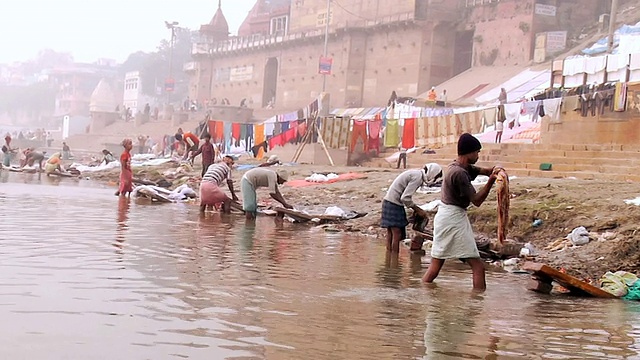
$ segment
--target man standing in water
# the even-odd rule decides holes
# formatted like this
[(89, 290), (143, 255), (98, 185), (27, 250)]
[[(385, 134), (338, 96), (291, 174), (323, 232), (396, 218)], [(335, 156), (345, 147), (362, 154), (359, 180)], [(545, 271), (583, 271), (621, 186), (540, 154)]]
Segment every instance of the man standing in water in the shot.
[(257, 213), (257, 195), (256, 190), (260, 187), (266, 187), (269, 191), (270, 196), (275, 200), (281, 203), (285, 208), (290, 209), (294, 208), (288, 204), (278, 189), (278, 185), (284, 184), (288, 179), (288, 172), (282, 168), (275, 171), (265, 168), (255, 168), (245, 173), (241, 180), (241, 189), (243, 200), (243, 206), (247, 219), (253, 219)]
[[(457, 147), (458, 159), (447, 167), (442, 186), (441, 203), (434, 219), (434, 238), (431, 252), (432, 260), (428, 269), (423, 278), (423, 282), (430, 283), (435, 281), (446, 259), (460, 259), (470, 265), (473, 273), (473, 289), (478, 290), (486, 290), (484, 263), (481, 259), (475, 241), (475, 237), (466, 210), (471, 203), (478, 207), (485, 201), (496, 180), (496, 175), (501, 168), (497, 167), (489, 168), (482, 168), (474, 166), (478, 161), (481, 148), (481, 142), (471, 134), (465, 133), (460, 136)], [(471, 182), (479, 175), (489, 176), (488, 183), (477, 193)]]
[[(412, 197), (421, 186), (433, 183), (442, 176), (442, 169), (437, 163), (431, 163), (425, 165), (423, 169), (414, 169), (405, 171), (396, 178), (389, 188), (383, 201), (382, 206), (381, 227), (387, 228), (387, 250), (395, 253), (399, 252), (400, 242), (406, 238), (406, 227), (408, 223), (405, 207), (412, 209), (417, 219), (424, 219), (428, 216), (425, 211), (412, 201)], [(420, 250), (422, 244), (412, 243), (411, 250)]]

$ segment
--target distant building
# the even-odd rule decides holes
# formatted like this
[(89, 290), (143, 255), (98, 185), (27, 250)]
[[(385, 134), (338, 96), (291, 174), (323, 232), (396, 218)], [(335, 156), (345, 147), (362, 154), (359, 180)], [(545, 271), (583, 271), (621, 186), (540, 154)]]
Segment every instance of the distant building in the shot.
[[(245, 98), (258, 107), (272, 106), (289, 110), (305, 106), (322, 91), (323, 76), (326, 76), (326, 90), (331, 96), (332, 105), (338, 107), (366, 107), (386, 104), (393, 89), (401, 96), (416, 96), (474, 66), (525, 66), (533, 62), (536, 33), (568, 31), (567, 38), (579, 35), (585, 26), (596, 23), (599, 15), (607, 11), (608, 1), (542, 0), (382, 0), (333, 2), (327, 14), (327, 0), (258, 0), (235, 36), (229, 37), (229, 29), (220, 3), (211, 21), (200, 28), (201, 39), (192, 47), (193, 62), (184, 68), (190, 77), (189, 97), (203, 103), (211, 99), (227, 98), (235, 105)], [(329, 25), (327, 58), (322, 59), (324, 75), (319, 74), (327, 21)]]
[(139, 71), (133, 71), (125, 74), (123, 93), (123, 99), (122, 103), (124, 107), (130, 108), (134, 117), (137, 112), (143, 111), (146, 104), (153, 105), (154, 99), (151, 97), (147, 96), (142, 93), (142, 89), (141, 76)]
[(109, 66), (102, 66), (91, 64), (84, 64), (78, 63), (73, 65), (62, 68), (56, 68), (48, 71), (48, 77), (50, 82), (57, 87), (58, 91), (56, 98), (54, 116), (59, 117), (67, 115), (72, 117), (77, 116), (89, 117), (89, 105), (91, 96), (94, 90), (102, 78), (106, 78), (113, 79), (116, 74), (116, 68)]

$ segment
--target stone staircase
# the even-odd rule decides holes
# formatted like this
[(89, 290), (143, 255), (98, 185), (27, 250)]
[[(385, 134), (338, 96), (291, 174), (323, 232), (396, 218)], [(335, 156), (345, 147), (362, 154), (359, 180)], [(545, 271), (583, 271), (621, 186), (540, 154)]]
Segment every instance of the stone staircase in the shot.
[(167, 134), (174, 134), (179, 126), (186, 131), (191, 131), (197, 127), (200, 121), (199, 118), (194, 117), (183, 123), (178, 126), (174, 126), (171, 121), (167, 120), (152, 121), (136, 127), (133, 121), (127, 122), (119, 121), (101, 130), (99, 134), (80, 134), (69, 137), (66, 141), (74, 152), (98, 153), (105, 148), (109, 148), (115, 144), (119, 144), (124, 138), (132, 138), (136, 144), (135, 139), (140, 135), (147, 135), (156, 141), (160, 141), (161, 137)]
[[(630, 181), (640, 181), (640, 173), (637, 169), (640, 164), (640, 146), (614, 145), (573, 145), (555, 144), (551, 145), (539, 144), (483, 144), (478, 165), (485, 166), (502, 165), (512, 175), (523, 177), (554, 178), (574, 178), (588, 180)], [(447, 146), (440, 149), (435, 149), (436, 154), (429, 154), (413, 153), (408, 155), (407, 167), (420, 167), (429, 162), (435, 162), (441, 165), (446, 165), (456, 158), (456, 146)], [(394, 152), (389, 152), (370, 162), (367, 166), (380, 167), (393, 167), (383, 159)], [(547, 171), (540, 170), (541, 163), (548, 163), (553, 164), (551, 170)]]

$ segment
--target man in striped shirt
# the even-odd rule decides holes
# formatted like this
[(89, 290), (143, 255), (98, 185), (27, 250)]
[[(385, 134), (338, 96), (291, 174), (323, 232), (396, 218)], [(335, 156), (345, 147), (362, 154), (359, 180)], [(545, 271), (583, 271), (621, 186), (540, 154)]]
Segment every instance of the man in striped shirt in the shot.
[[(231, 176), (231, 169), (234, 164), (234, 159), (230, 156), (225, 156), (221, 162), (216, 164), (210, 165), (203, 177), (200, 186), (200, 196), (201, 200), (200, 211), (205, 213), (207, 206), (211, 209), (217, 207), (221, 204), (223, 205), (223, 210), (226, 214), (230, 211), (231, 201), (238, 201), (238, 197), (235, 193)], [(231, 199), (224, 193), (220, 187), (225, 179), (232, 195)]]

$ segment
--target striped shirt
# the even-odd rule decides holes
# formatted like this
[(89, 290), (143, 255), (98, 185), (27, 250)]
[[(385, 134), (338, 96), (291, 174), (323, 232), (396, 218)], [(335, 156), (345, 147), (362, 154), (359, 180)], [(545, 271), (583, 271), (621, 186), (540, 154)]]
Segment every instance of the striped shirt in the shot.
[(209, 166), (202, 180), (205, 181), (212, 182), (220, 186), (224, 180), (231, 180), (231, 169), (225, 162), (221, 162)]

